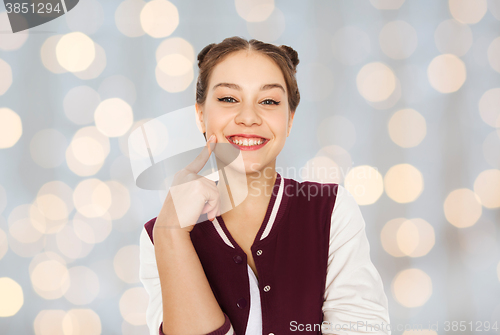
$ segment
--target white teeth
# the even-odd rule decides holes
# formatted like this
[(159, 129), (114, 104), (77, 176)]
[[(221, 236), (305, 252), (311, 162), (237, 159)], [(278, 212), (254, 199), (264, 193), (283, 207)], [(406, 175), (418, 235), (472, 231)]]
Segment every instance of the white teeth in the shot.
[(255, 140), (251, 139), (249, 140), (246, 139), (242, 140), (232, 140), (235, 144), (243, 146), (248, 146), (259, 145), (263, 143), (264, 141), (263, 139)]

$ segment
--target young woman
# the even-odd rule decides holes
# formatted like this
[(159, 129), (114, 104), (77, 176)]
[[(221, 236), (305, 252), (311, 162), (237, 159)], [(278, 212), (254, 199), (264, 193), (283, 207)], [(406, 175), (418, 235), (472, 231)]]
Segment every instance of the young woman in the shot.
[[(141, 237), (141, 280), (150, 297), (146, 320), (152, 334), (277, 335), (302, 333), (315, 334), (350, 334), (367, 333), (390, 334), (388, 305), (381, 278), (370, 259), (364, 221), (356, 201), (343, 186), (331, 183), (301, 182), (281, 176), (275, 169), (276, 159), (290, 133), (295, 113), (300, 97), (295, 75), (299, 59), (296, 51), (287, 46), (277, 46), (259, 41), (232, 37), (219, 43), (206, 46), (198, 55), (199, 76), (197, 84), (196, 109), (198, 120), (208, 144), (195, 160), (176, 174), (159, 215), (145, 224)], [(241, 150), (242, 164), (231, 164), (218, 157), (219, 183), (198, 175), (213, 150), (217, 151), (221, 144)], [(227, 211), (227, 198), (249, 193)], [(209, 219), (196, 224), (198, 217), (205, 212)]]

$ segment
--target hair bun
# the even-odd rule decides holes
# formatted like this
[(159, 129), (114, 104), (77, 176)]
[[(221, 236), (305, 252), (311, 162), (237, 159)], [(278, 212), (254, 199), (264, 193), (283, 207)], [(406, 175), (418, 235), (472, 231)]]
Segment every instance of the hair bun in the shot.
[(215, 43), (211, 43), (203, 48), (198, 55), (197, 60), (198, 58), (198, 67), (201, 67), (201, 63), (202, 64), (205, 57), (208, 52), (216, 45)]
[(286, 45), (281, 45), (280, 48), (282, 48), (286, 53), (290, 59), (293, 65), (294, 71), (299, 63), (298, 53), (292, 48)]

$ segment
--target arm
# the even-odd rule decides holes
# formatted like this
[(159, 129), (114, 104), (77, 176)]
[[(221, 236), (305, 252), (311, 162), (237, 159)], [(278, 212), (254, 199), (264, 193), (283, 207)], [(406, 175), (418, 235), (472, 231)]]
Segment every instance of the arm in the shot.
[[(339, 184), (337, 199), (332, 213), (328, 265), (325, 290), (325, 300), (322, 308), (324, 316), (323, 320), (325, 327), (322, 334), (391, 334), (389, 326), (388, 302), (380, 275), (370, 259), (370, 248), (365, 229), (365, 223), (358, 205), (353, 196), (343, 187)], [(343, 325), (345, 330), (340, 330)]]
[[(212, 335), (234, 335), (234, 331), (227, 315), (221, 311), (219, 305), (213, 306), (214, 297), (193, 246), (186, 243), (180, 245), (179, 249), (183, 256), (177, 255), (168, 267), (163, 267), (162, 271), (168, 271), (168, 274), (176, 274), (176, 276), (164, 276), (160, 279), (156, 253), (161, 250), (165, 257), (160, 256), (159, 259), (164, 263), (171, 257), (175, 255), (172, 251), (163, 246), (160, 248), (154, 245), (145, 229), (143, 229), (140, 238), (140, 279), (149, 295), (149, 302), (146, 314), (147, 324), (150, 330), (150, 335), (177, 334), (185, 334), (192, 333)], [(171, 286), (163, 294), (164, 299), (162, 299), (162, 281), (167, 282)], [(169, 321), (170, 328), (163, 327), (163, 321)], [(168, 315), (168, 319), (164, 317), (164, 305)], [(179, 294), (172, 294), (170, 290), (177, 290)], [(212, 306), (211, 310), (205, 309), (207, 305)], [(205, 304), (208, 297), (209, 304)], [(190, 270), (195, 267), (195, 271)]]

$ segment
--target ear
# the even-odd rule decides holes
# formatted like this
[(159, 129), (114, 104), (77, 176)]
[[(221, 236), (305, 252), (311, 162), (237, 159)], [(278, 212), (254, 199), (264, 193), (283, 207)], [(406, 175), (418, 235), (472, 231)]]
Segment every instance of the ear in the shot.
[(294, 111), (293, 114), (290, 110), (289, 115), (288, 126), (287, 137), (289, 136), (292, 126), (295, 113)]
[(196, 119), (202, 133), (205, 133), (206, 131), (206, 130), (203, 118), (203, 112), (201, 109), (202, 107), (197, 103), (195, 103), (196, 113)]

